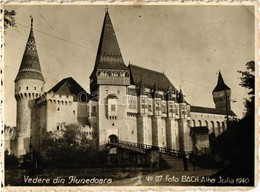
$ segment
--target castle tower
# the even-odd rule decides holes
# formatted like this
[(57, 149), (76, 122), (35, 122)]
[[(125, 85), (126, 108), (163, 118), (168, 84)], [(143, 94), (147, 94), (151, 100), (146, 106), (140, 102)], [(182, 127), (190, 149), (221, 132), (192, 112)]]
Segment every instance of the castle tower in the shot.
[(98, 119), (97, 125), (98, 141), (100, 151), (108, 142), (112, 140), (114, 141), (119, 139), (122, 140), (127, 141), (127, 127), (125, 119), (127, 116), (127, 103), (125, 102), (127, 97), (126, 92), (127, 86), (130, 85), (129, 69), (125, 64), (121, 53), (114, 29), (108, 11), (106, 11), (105, 15), (98, 48), (94, 69), (90, 77), (90, 86), (91, 94), (99, 95), (96, 99), (98, 102)]
[(162, 110), (161, 109), (161, 100), (162, 100), (159, 94), (159, 92), (157, 88), (157, 84), (155, 83), (154, 82), (153, 93), (152, 92), (153, 100), (153, 108), (152, 125), (152, 144), (155, 146), (163, 147), (163, 143), (161, 125)]
[(188, 123), (188, 121), (190, 117), (190, 108), (187, 104), (184, 99), (184, 96), (181, 89), (180, 90), (179, 95), (178, 95), (179, 111), (178, 128), (179, 126), (179, 150), (184, 153), (190, 153), (188, 152), (192, 151), (192, 141), (190, 135), (190, 127)]
[(231, 95), (231, 90), (224, 82), (221, 72), (219, 72), (218, 79), (218, 80), (217, 84), (212, 93), (214, 102), (215, 104), (215, 108), (221, 110), (230, 111), (231, 109), (230, 99)]
[(33, 31), (33, 19), (31, 16), (31, 28), (23, 56), (19, 70), (14, 82), (15, 82), (15, 98), (17, 102), (17, 116), (16, 114), (17, 136), (16, 151), (14, 152), (16, 156), (20, 156), (25, 154), (29, 152), (30, 148), (29, 147), (31, 141), (32, 131), (31, 132), (32, 127), (32, 123), (34, 114), (31, 109), (34, 109), (34, 105), (35, 99), (39, 97), (43, 93), (44, 80), (41, 69), (37, 51), (36, 44)]
[(175, 105), (176, 98), (174, 93), (172, 87), (168, 86), (168, 88), (166, 94), (167, 109), (166, 126), (166, 134), (167, 148), (177, 150), (179, 149), (178, 133), (178, 121), (176, 121), (176, 113), (175, 115), (176, 103)]

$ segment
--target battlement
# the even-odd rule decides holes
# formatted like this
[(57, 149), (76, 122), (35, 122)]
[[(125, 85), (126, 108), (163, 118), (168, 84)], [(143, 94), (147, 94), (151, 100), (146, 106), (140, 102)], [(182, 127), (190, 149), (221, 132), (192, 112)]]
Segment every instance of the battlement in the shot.
[(60, 105), (65, 105), (74, 103), (73, 102), (73, 96), (69, 95), (56, 94), (52, 92), (48, 92), (44, 93), (39, 99), (38, 102), (41, 103), (47, 101), (48, 101), (49, 104), (56, 104), (56, 103)]

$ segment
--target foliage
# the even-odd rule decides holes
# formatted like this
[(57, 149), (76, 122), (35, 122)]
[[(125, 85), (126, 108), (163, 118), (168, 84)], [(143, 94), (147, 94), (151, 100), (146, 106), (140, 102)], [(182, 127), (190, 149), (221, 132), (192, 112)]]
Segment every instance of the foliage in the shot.
[(5, 151), (4, 159), (5, 161), (5, 168), (9, 168), (18, 166), (18, 161), (17, 157), (14, 156), (16, 155), (10, 154), (7, 152), (9, 151)]
[(216, 138), (212, 138), (212, 142), (213, 146), (212, 152), (216, 155), (220, 156), (223, 162), (227, 165), (224, 170), (222, 170), (221, 174), (225, 174), (230, 177), (245, 177), (250, 178), (250, 185), (252, 185), (254, 181), (254, 144), (255, 140), (254, 117), (254, 109), (255, 79), (254, 75), (255, 67), (255, 62), (251, 61), (246, 64), (247, 71), (238, 71), (242, 76), (240, 85), (245, 88), (249, 90), (249, 99), (246, 99), (245, 106), (246, 112), (243, 118), (238, 121), (230, 122), (228, 130), (224, 132)]
[(65, 130), (62, 131), (44, 133), (42, 144), (43, 143), (41, 152), (43, 158), (49, 165), (66, 166), (86, 166), (95, 164), (101, 162), (99, 161), (104, 159), (99, 157), (99, 153), (96, 151), (95, 146), (94, 140), (88, 139), (85, 134), (81, 130), (79, 126), (75, 124), (70, 124), (72, 125), (65, 126)]
[(7, 29), (9, 27), (16, 27), (15, 18), (16, 12), (14, 10), (8, 11), (9, 10), (4, 10), (4, 29)]
[(247, 116), (251, 114), (254, 114), (254, 110), (255, 88), (255, 74), (254, 76), (255, 70), (255, 62), (253, 61), (251, 61), (247, 63), (246, 66), (247, 71), (238, 71), (242, 76), (240, 85), (245, 88), (249, 90), (248, 94), (250, 98), (245, 100), (245, 105), (246, 111), (245, 116)]

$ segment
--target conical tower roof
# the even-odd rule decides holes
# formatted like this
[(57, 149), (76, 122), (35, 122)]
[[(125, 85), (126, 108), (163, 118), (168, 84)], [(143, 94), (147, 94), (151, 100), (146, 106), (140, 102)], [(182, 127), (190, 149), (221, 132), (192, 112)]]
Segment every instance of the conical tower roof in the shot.
[(213, 92), (217, 92), (225, 90), (230, 90), (230, 89), (224, 82), (221, 72), (219, 70), (218, 80), (217, 84), (213, 91)]
[(111, 69), (128, 70), (127, 66), (124, 63), (122, 55), (119, 46), (113, 26), (108, 11), (106, 11), (103, 24), (101, 35), (99, 43), (98, 50), (96, 58), (95, 67), (93, 73), (98, 69)]
[(31, 28), (30, 32), (25, 49), (20, 67), (19, 71), (16, 77), (15, 82), (22, 79), (36, 79), (44, 81), (44, 80), (41, 69), (37, 51), (36, 44), (33, 31), (33, 19), (31, 16)]

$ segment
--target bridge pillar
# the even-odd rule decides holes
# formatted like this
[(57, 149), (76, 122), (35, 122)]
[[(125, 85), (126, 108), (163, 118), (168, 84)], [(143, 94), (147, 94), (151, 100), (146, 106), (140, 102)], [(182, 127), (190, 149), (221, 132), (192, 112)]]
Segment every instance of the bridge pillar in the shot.
[(154, 168), (159, 169), (160, 167), (160, 157), (159, 148), (157, 147), (153, 147), (149, 149), (148, 149), (145, 154), (146, 156), (146, 160), (149, 165), (150, 168)]

